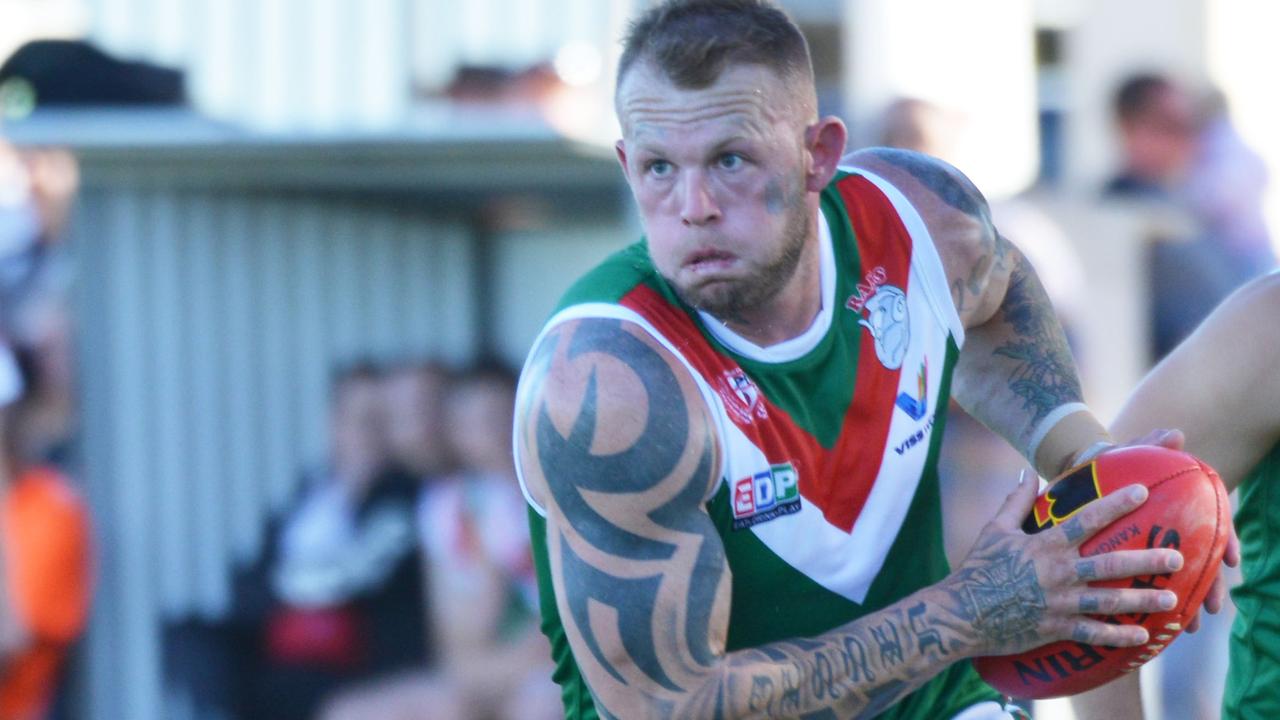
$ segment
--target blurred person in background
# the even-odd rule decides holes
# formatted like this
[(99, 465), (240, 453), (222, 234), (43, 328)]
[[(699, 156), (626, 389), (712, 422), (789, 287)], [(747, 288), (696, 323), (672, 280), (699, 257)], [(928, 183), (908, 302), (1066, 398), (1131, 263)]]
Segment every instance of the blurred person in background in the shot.
[(74, 432), (75, 396), (71, 341), (71, 320), (68, 302), (70, 271), (62, 242), (79, 184), (78, 163), (68, 151), (52, 148), (17, 149), (0, 140), (0, 332), (18, 356), (31, 381), (27, 389), (21, 440), (25, 457), (63, 464), (70, 462), (69, 443)]
[(459, 465), (459, 472), (426, 489), (420, 507), (420, 519), (433, 576), (431, 595), (434, 623), (441, 642), (443, 665), (472, 707), (462, 718), (556, 718), (560, 713), (558, 688), (551, 680), (550, 648), (538, 629), (537, 590), (523, 500), (515, 472), (511, 438), (517, 377), (508, 367), (496, 362), (480, 363), (461, 375), (448, 396), (448, 439)]
[(1233, 271), (1229, 257), (1208, 234), (1189, 199), (1187, 190), (1200, 149), (1196, 106), (1190, 92), (1170, 77), (1153, 73), (1137, 73), (1122, 82), (1114, 94), (1112, 106), (1122, 150), (1119, 172), (1104, 185), (1103, 200), (1121, 204), (1144, 216), (1150, 305), (1150, 361), (1159, 360), (1180, 342), (1238, 284), (1238, 274)]
[(550, 678), (549, 646), (537, 629), (537, 594), (522, 499), (514, 469), (510, 443), (516, 378), (509, 368), (495, 362), (484, 362), (453, 376), (445, 399), (446, 436), (457, 470), (425, 484), (419, 506), (419, 524), (425, 549), (429, 622), (438, 650), (436, 667), (432, 671), (368, 686), (336, 700), (322, 716), (327, 720), (549, 720), (560, 717), (559, 690)]
[(1118, 130), (1122, 153), (1119, 170), (1105, 185), (1104, 196), (1116, 198), (1134, 198), (1170, 201), (1178, 194), (1180, 185), (1187, 177), (1198, 148), (1195, 135), (1197, 118), (1193, 99), (1186, 89), (1169, 77), (1154, 73), (1140, 73), (1124, 79), (1115, 92), (1112, 102), (1113, 116)]
[(3, 453), (0, 457), (0, 651), (0, 718), (7, 720), (36, 720), (47, 717), (53, 706), (67, 653), (81, 634), (88, 619), (94, 572), (92, 532), (89, 510), (64, 474), (29, 454), (31, 419), (38, 408), (38, 399), (22, 391), (26, 383), (10, 350), (0, 347), (0, 434), (3, 438)]
[(1221, 250), (1228, 261), (1236, 283), (1240, 284), (1274, 267), (1276, 260), (1263, 208), (1269, 175), (1264, 159), (1246, 143), (1233, 123), (1226, 98), (1220, 90), (1209, 89), (1200, 103), (1199, 145), (1187, 183), (1186, 197), (1208, 240)]
[(330, 415), (330, 457), (327, 465), (306, 477), (294, 498), (269, 524), (260, 560), (237, 577), (233, 619), (242, 641), (235, 669), (239, 676), (242, 717), (276, 720), (310, 720), (327, 697), (359, 682), (422, 666), (429, 660), (423, 616), (422, 565), (414, 519), (419, 486), (417, 478), (390, 470), (382, 373), (373, 366), (362, 362), (339, 372), (332, 383)]
[(954, 156), (954, 149), (964, 123), (962, 116), (930, 101), (912, 97), (899, 97), (889, 102), (881, 113), (877, 124), (879, 137), (871, 145), (912, 150), (950, 161)]
[(393, 463), (401, 470), (427, 484), (450, 470), (453, 466), (446, 430), (445, 395), (452, 378), (449, 370), (437, 361), (400, 364), (389, 369), (382, 384), (386, 414), (388, 449)]

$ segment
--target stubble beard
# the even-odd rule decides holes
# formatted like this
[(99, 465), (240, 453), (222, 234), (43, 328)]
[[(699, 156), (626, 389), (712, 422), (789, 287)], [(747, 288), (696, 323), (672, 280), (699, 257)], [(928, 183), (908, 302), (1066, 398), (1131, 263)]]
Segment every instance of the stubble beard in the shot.
[(778, 295), (793, 277), (803, 256), (809, 231), (809, 219), (806, 205), (801, 201), (786, 208), (787, 217), (781, 243), (775, 256), (748, 276), (732, 280), (717, 280), (691, 286), (682, 286), (670, 278), (666, 278), (677, 295), (684, 303), (718, 318), (723, 322), (747, 324), (749, 317)]

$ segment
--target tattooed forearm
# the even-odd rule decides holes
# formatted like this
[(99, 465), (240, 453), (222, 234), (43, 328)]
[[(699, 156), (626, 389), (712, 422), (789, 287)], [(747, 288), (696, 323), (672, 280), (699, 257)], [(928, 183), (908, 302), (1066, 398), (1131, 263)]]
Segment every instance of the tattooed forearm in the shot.
[(954, 633), (952, 622), (939, 622), (939, 610), (922, 601), (897, 604), (875, 615), (812, 639), (777, 642), (764, 647), (736, 652), (729, 656), (721, 673), (698, 692), (698, 702), (688, 707), (693, 717), (821, 718), (853, 718), (874, 717), (915, 688), (940, 668), (950, 652), (945, 649), (941, 637)]
[(1019, 254), (1015, 254), (1009, 285), (998, 315), (1012, 330), (1011, 336), (993, 351), (996, 355), (1015, 361), (1008, 383), (1009, 389), (1022, 400), (1023, 408), (1031, 415), (1026, 427), (1032, 427), (1052, 410), (1065, 403), (1081, 401), (1083, 395), (1073, 359), (1064, 334), (1046, 293), (1029, 263)]

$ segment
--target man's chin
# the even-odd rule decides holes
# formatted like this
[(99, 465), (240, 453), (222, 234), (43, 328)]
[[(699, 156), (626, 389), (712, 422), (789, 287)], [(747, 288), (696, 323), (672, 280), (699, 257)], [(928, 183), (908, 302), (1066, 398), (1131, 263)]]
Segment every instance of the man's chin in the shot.
[(740, 283), (731, 281), (714, 281), (700, 284), (693, 288), (676, 288), (677, 293), (687, 305), (725, 321), (730, 321), (742, 315), (745, 309), (743, 301), (746, 295)]

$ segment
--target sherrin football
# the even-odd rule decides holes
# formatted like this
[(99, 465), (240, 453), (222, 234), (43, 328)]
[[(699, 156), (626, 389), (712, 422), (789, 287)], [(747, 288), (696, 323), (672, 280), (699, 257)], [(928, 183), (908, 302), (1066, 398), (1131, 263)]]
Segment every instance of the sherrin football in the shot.
[(1226, 491), (1215, 471), (1188, 453), (1152, 446), (1134, 446), (1105, 451), (1089, 463), (1069, 471), (1038, 498), (1022, 529), (1031, 534), (1064, 522), (1091, 501), (1138, 482), (1150, 489), (1144, 504), (1087, 539), (1078, 549), (1082, 557), (1124, 549), (1173, 548), (1183, 553), (1184, 566), (1174, 573), (1092, 582), (1090, 586), (1169, 589), (1176, 593), (1179, 603), (1170, 611), (1139, 615), (1097, 616), (1105, 622), (1144, 625), (1150, 636), (1148, 645), (1125, 648), (1098, 646), (1063, 640), (1015, 655), (974, 658), (974, 664), (981, 677), (998, 690), (1016, 698), (1048, 698), (1074, 694), (1097, 687), (1136, 669), (1159, 654), (1191, 621), (1209, 591), (1223, 557), (1228, 539), (1229, 507)]

